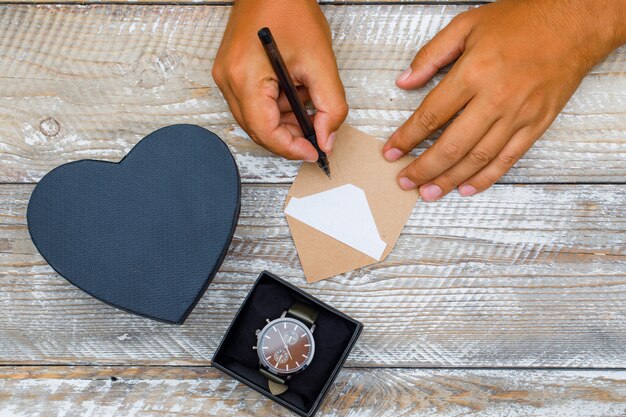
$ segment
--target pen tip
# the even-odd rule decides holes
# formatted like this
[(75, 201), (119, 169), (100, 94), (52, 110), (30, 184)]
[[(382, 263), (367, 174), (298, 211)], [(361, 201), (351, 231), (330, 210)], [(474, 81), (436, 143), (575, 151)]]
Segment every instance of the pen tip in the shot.
[(324, 172), (328, 177), (329, 178), (331, 178), (331, 176), (329, 164), (328, 160), (325, 154), (321, 154), (317, 162), (318, 165)]
[(328, 163), (322, 163), (324, 164), (320, 164), (320, 166), (328, 178), (330, 179), (331, 177), (330, 169), (329, 168)]

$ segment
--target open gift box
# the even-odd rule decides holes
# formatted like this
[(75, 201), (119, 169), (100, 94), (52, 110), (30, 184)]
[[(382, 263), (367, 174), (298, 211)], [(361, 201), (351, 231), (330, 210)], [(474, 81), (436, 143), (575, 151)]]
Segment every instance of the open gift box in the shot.
[[(213, 357), (213, 365), (217, 368), (301, 416), (313, 416), (316, 412), (359, 336), (362, 329), (362, 324), (276, 276), (264, 270), (260, 275), (240, 308)], [(256, 350), (252, 347), (257, 345), (256, 330), (261, 329), (266, 325), (266, 319), (272, 320), (279, 317), (296, 302), (303, 302), (315, 307), (319, 313), (315, 322), (316, 327), (313, 333), (315, 348), (314, 357), (306, 369), (292, 376), (289, 382), (287, 391), (279, 395), (273, 395), (268, 388), (268, 381), (259, 371), (259, 359)]]

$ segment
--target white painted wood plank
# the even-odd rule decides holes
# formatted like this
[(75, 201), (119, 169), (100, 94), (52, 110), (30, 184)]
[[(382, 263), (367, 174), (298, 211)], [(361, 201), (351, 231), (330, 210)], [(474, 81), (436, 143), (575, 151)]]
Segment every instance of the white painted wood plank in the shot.
[[(126, 6), (120, 5), (64, 6), (0, 5), (0, 182), (36, 182), (50, 169), (67, 161), (89, 158), (117, 161), (146, 134), (162, 126), (175, 123), (196, 123), (213, 130), (226, 140), (235, 154), (245, 182), (290, 182), (299, 165), (270, 155), (251, 142), (235, 123), (211, 78), (210, 71), (230, 8), (221, 6)], [(406, 119), (435, 82), (418, 91), (404, 92), (394, 86), (395, 76), (407, 66), (417, 49), (467, 6), (447, 5), (416, 6), (406, 5), (323, 6), (333, 32), (336, 53), (351, 109), (348, 121), (362, 130), (384, 138)], [(591, 72), (551, 129), (503, 180), (507, 182), (622, 182), (626, 175), (626, 48), (621, 48)]]
[[(520, 416), (616, 417), (626, 415), (626, 371), (466, 370), (390, 369), (343, 369), (322, 405), (317, 416), (369, 416), (386, 417), (409, 416)], [(0, 415), (39, 417), (55, 415), (94, 417), (125, 416), (169, 416), (173, 415), (196, 416), (291, 416), (291, 413), (240, 383), (211, 368), (196, 368), (35, 367), (9, 367), (0, 369)]]
[(306, 284), (281, 208), (288, 186), (244, 186), (241, 219), (226, 260), (208, 291), (183, 326), (160, 324), (124, 313), (90, 298), (55, 274), (37, 253), (29, 238), (24, 217), (31, 185), (2, 185), (0, 193), (0, 363), (209, 365), (212, 354), (260, 270), (268, 269), (366, 324), (365, 329), (347, 364), (365, 366), (626, 367), (626, 305), (626, 189), (620, 185), (499, 186), (468, 200), (453, 194), (437, 204), (418, 203), (393, 253), (382, 263), (314, 284)]

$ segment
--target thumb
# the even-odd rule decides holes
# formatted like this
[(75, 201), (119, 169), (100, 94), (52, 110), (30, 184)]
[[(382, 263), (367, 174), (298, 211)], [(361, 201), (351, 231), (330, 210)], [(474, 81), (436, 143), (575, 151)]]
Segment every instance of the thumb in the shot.
[(465, 46), (465, 42), (471, 27), (468, 21), (467, 15), (464, 13), (455, 18), (443, 29), (439, 32), (426, 44), (418, 51), (409, 68), (399, 75), (396, 81), (396, 85), (403, 89), (412, 89), (421, 87), (427, 83), (436, 73), (440, 69), (456, 60), (463, 53)]
[(317, 111), (313, 119), (313, 122), (319, 146), (326, 153), (331, 152), (334, 139), (334, 133), (341, 125), (347, 116), (348, 112), (348, 107), (343, 86), (336, 66), (333, 62), (333, 68), (321, 68), (307, 77), (307, 85), (312, 102)]

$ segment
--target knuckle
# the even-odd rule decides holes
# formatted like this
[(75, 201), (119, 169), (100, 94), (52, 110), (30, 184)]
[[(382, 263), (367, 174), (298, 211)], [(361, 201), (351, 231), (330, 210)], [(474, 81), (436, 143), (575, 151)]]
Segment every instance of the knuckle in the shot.
[(345, 119), (347, 116), (349, 112), (349, 107), (347, 101), (344, 99), (341, 104), (340, 107), (339, 112), (341, 116)]
[(443, 158), (448, 161), (457, 161), (462, 155), (462, 148), (457, 144), (453, 142), (445, 142), (440, 145), (438, 151)]
[(232, 85), (243, 85), (248, 78), (245, 67), (239, 64), (234, 65), (230, 65), (226, 71), (226, 77)]
[(223, 83), (223, 72), (221, 66), (219, 66), (216, 62), (212, 67), (211, 71), (212, 77), (217, 86), (221, 86)]
[(498, 156), (498, 160), (501, 165), (507, 168), (507, 169), (511, 167), (518, 161), (520, 157), (518, 154), (514, 153), (503, 153)]
[(485, 56), (470, 56), (468, 55), (466, 59), (461, 60), (459, 63), (459, 69), (460, 71), (459, 78), (463, 83), (472, 85), (484, 82), (485, 74), (490, 71), (490, 60)]
[(488, 173), (482, 173), (477, 179), (477, 187), (479, 190), (483, 190), (490, 187), (492, 185), (496, 182), (498, 178), (494, 178), (494, 176)]
[(442, 189), (446, 190), (450, 190), (458, 185), (458, 181), (456, 181), (450, 174), (443, 172), (445, 173), (440, 174), (440, 175), (437, 180), (439, 182), (443, 185)]
[(497, 52), (488, 52), (481, 55), (468, 56), (468, 58), (462, 62), (460, 79), (463, 83), (474, 86), (477, 85), (484, 86), (486, 91), (502, 91), (502, 95), (506, 96), (506, 92), (510, 90), (505, 83), (500, 83), (496, 86), (494, 80), (497, 80), (498, 75), (506, 73), (502, 59)]
[(405, 152), (409, 152), (412, 148), (412, 144), (409, 136), (405, 134), (404, 128), (400, 128), (399, 130), (395, 132), (390, 141), (393, 147), (401, 149)]
[(484, 81), (482, 74), (484, 73), (480, 66), (476, 65), (467, 65), (460, 66), (460, 72), (457, 77), (459, 84), (465, 88), (465, 90), (471, 90), (475, 91)]
[(337, 103), (334, 107), (333, 112), (339, 117), (343, 120), (347, 117), (349, 110), (348, 104), (347, 103), (345, 99)]
[(435, 131), (440, 125), (438, 118), (433, 112), (427, 109), (423, 109), (418, 111), (414, 119), (414, 123), (424, 130), (431, 132)]
[(490, 104), (492, 110), (498, 111), (502, 111), (503, 106), (507, 104), (514, 95), (511, 93), (510, 88), (504, 87), (499, 87), (490, 93), (489, 102), (489, 106)]
[(415, 61), (422, 62), (428, 62), (431, 60), (432, 54), (432, 48), (431, 43), (426, 43), (418, 52), (415, 57)]
[(477, 166), (484, 166), (492, 159), (488, 152), (481, 149), (474, 149), (468, 153), (468, 158), (471, 164)]
[(451, 20), (450, 24), (453, 25), (459, 25), (464, 26), (469, 23), (472, 17), (472, 14), (468, 10), (457, 15)]
[(404, 173), (404, 175), (414, 182), (415, 184), (420, 185), (428, 181), (430, 179), (425, 177), (418, 164), (414, 163), (409, 165)]
[(229, 83), (233, 86), (239, 87), (240, 90), (243, 87), (246, 80), (246, 76), (243, 73), (236, 70), (232, 70), (228, 72), (227, 77), (229, 81)]
[(519, 120), (523, 122), (528, 123), (535, 119), (537, 115), (540, 105), (532, 101), (526, 101), (523, 103), (518, 111), (518, 116)]

